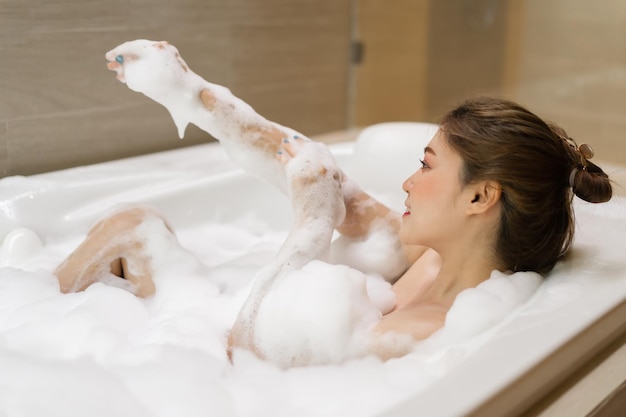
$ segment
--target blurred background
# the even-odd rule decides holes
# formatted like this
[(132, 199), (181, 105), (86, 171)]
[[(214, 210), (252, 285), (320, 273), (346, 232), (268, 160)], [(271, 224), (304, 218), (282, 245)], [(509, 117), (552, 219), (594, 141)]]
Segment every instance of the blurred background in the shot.
[(308, 0), (0, 0), (0, 176), (31, 174), (207, 142), (210, 138), (192, 125), (181, 142), (165, 108), (123, 86), (105, 66), (104, 53), (124, 41), (140, 38), (168, 41), (176, 46), (192, 69), (209, 81), (224, 85), (266, 117), (313, 136), (333, 132), (354, 132), (361, 127), (390, 120), (437, 122), (446, 110), (470, 95), (488, 93), (514, 99), (541, 116), (563, 126), (575, 140), (593, 145), (598, 159), (626, 165), (626, 1), (617, 0)]

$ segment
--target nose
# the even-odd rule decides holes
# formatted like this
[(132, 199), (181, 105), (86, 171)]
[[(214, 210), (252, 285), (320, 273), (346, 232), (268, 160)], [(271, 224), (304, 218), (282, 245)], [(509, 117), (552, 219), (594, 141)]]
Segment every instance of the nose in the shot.
[(403, 191), (409, 193), (415, 181), (413, 180), (416, 178), (414, 178), (419, 172), (419, 170), (412, 174), (403, 182), (402, 187)]
[(412, 185), (412, 176), (403, 181), (402, 188), (406, 193), (408, 193), (410, 188)]

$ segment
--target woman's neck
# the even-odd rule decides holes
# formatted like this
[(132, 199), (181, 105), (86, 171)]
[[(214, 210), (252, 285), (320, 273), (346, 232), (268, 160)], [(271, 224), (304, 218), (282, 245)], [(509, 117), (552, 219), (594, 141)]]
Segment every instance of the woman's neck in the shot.
[(425, 299), (435, 303), (450, 307), (458, 294), (465, 289), (472, 288), (489, 278), (492, 271), (496, 268), (495, 264), (488, 262), (476, 262), (476, 260), (465, 260), (465, 262), (454, 262), (443, 259), (441, 269), (432, 283), (423, 295)]
[(424, 300), (449, 307), (460, 292), (466, 289), (475, 287), (490, 277), (492, 271), (498, 267), (491, 245), (487, 243), (474, 240), (448, 248), (444, 251), (437, 251), (441, 258), (441, 266), (435, 278), (422, 295)]

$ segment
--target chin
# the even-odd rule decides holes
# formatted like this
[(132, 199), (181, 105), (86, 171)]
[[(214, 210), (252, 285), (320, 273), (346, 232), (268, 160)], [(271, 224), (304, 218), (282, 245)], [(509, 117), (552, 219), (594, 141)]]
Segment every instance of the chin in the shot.
[(417, 243), (418, 239), (416, 239), (416, 237), (414, 233), (413, 234), (403, 226), (400, 230), (398, 236), (401, 243), (405, 245), (417, 245), (421, 243)]

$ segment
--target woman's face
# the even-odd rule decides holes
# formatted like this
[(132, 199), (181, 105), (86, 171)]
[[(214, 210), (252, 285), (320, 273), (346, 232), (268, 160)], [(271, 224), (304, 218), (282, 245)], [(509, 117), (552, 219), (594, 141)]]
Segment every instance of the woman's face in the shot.
[(448, 146), (440, 129), (429, 143), (425, 150), (422, 166), (403, 183), (403, 190), (407, 192), (406, 207), (400, 232), (400, 238), (405, 244), (414, 245), (423, 245), (437, 250), (438, 245), (445, 244), (446, 239), (452, 239), (461, 230), (465, 207), (462, 203), (464, 196), (461, 180), (462, 161), (459, 155)]

